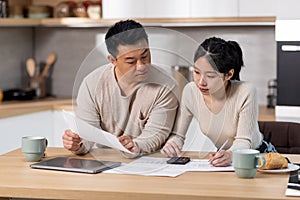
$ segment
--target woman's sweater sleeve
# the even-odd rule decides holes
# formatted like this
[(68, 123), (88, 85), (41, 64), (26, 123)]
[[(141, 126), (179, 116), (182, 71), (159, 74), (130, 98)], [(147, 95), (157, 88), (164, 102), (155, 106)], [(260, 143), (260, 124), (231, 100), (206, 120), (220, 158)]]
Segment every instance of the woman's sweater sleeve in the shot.
[(249, 84), (246, 85), (248, 86), (239, 91), (238, 101), (237, 104), (237, 108), (240, 108), (237, 126), (237, 132), (233, 144), (230, 148), (230, 150), (245, 148), (256, 148), (261, 141), (262, 140), (262, 136), (258, 128), (258, 110), (257, 95), (255, 87)]
[(191, 89), (190, 84), (187, 84), (184, 88), (182, 93), (180, 106), (177, 113), (175, 122), (173, 130), (171, 135), (169, 139), (167, 140), (170, 141), (175, 142), (177, 145), (182, 147), (184, 143), (185, 137), (191, 121), (193, 117), (193, 115), (191, 111), (192, 109), (192, 97), (194, 96)]

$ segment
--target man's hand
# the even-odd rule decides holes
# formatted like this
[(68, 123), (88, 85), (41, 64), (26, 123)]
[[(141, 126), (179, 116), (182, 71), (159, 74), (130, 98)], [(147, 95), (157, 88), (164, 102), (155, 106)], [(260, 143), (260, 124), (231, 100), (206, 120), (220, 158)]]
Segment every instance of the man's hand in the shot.
[(168, 157), (179, 157), (181, 153), (181, 147), (179, 146), (174, 142), (170, 141), (171, 142), (167, 142), (161, 150), (161, 153), (167, 156)]
[(62, 137), (64, 148), (66, 148), (66, 149), (71, 151), (75, 151), (79, 150), (80, 146), (80, 143), (82, 140), (79, 136), (78, 134), (74, 133), (70, 130), (66, 130), (64, 133), (64, 135)]
[(130, 136), (124, 135), (123, 136), (119, 136), (118, 138), (120, 142), (125, 148), (134, 153), (137, 152), (138, 148), (137, 147)]

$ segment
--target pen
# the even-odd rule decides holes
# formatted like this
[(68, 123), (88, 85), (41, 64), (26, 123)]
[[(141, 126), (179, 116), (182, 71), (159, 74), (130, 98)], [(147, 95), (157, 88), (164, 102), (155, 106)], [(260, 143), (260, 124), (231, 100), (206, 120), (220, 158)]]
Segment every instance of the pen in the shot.
[[(228, 138), (217, 151), (216, 153), (220, 152), (226, 145), (228, 142)], [(210, 158), (208, 161), (209, 162), (211, 162)]]
[(216, 153), (220, 152), (225, 146), (228, 142), (228, 138), (223, 144), (217, 151)]

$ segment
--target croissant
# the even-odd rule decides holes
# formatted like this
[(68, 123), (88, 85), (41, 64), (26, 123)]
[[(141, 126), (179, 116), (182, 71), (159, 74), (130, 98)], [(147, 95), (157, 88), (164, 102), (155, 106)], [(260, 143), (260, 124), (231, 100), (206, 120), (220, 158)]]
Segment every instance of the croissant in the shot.
[(260, 169), (264, 170), (275, 169), (279, 169), (286, 168), (288, 167), (288, 163), (285, 157), (278, 153), (271, 152), (264, 155), (266, 162), (265, 166), (261, 167)]

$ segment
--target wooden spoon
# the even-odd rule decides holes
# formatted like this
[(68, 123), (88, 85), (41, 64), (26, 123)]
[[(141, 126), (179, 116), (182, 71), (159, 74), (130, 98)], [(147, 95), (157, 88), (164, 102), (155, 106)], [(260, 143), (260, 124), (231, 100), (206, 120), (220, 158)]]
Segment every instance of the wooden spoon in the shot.
[(55, 61), (56, 59), (56, 55), (54, 53), (50, 53), (47, 58), (45, 67), (44, 68), (42, 72), (41, 76), (44, 77), (46, 76), (51, 66)]
[(30, 77), (33, 77), (35, 74), (35, 69), (36, 65), (35, 67), (35, 62), (33, 58), (28, 58), (26, 62), (26, 68), (28, 73)]

